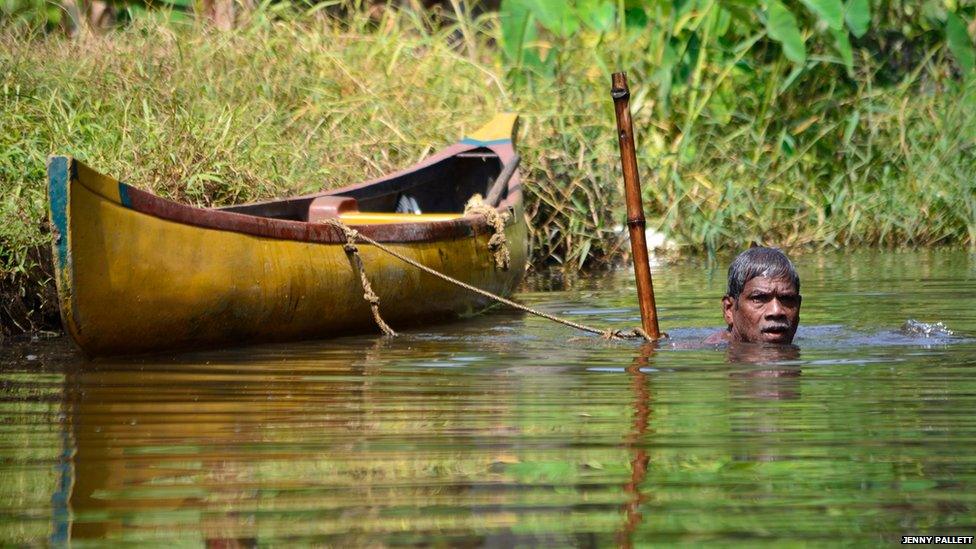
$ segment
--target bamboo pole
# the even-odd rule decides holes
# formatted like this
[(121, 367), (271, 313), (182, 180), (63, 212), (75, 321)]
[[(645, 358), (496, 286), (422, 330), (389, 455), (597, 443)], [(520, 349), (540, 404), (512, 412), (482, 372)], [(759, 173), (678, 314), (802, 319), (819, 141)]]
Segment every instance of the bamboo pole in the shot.
[(643, 210), (629, 103), (630, 94), (625, 73), (619, 72), (612, 75), (611, 95), (614, 101), (622, 167), (625, 186), (628, 225), (643, 329), (652, 339), (660, 339), (660, 334), (646, 242), (645, 231), (646, 222)]

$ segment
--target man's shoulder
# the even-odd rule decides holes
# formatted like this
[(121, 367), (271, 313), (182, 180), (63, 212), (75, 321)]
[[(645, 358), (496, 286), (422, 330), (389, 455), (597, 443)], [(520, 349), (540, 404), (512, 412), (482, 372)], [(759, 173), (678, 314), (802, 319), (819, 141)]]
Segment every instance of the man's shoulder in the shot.
[(715, 344), (728, 343), (731, 339), (730, 332), (727, 330), (721, 330), (710, 335), (705, 339), (703, 341), (704, 344)]
[(717, 346), (726, 344), (730, 342), (730, 337), (728, 331), (724, 330), (713, 334), (702, 340), (684, 340), (671, 343), (671, 347), (675, 349), (687, 350), (706, 349), (713, 349)]

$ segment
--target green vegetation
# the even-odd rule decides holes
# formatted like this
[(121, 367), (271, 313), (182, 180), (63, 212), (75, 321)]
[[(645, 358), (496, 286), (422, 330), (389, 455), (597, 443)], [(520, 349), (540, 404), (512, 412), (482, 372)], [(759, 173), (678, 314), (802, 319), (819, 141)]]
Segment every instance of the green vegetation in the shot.
[(48, 268), (44, 160), (51, 153), (71, 154), (112, 175), (171, 198), (200, 205), (223, 205), (360, 181), (410, 163), (472, 129), (498, 110), (515, 109), (524, 115), (520, 140), (537, 265), (599, 266), (622, 256), (619, 162), (608, 89), (610, 72), (627, 70), (634, 93), (632, 104), (650, 223), (687, 251), (714, 251), (759, 242), (795, 247), (976, 245), (976, 86), (973, 82), (972, 2), (912, 3), (824, 0), (782, 3), (775, 0), (578, 0), (574, 2), (506, 0), (498, 13), (471, 15), (450, 10), (376, 9), (357, 5), (299, 10), (289, 4), (266, 4), (239, 16), (236, 29), (219, 33), (171, 12), (128, 6), (125, 24), (102, 36), (84, 32), (72, 40), (53, 32), (57, 21), (36, 11), (47, 4), (7, 2), (0, 27), (0, 334), (57, 324)]
[(560, 169), (545, 170), (558, 162), (528, 164), (553, 178), (533, 177), (532, 189), (544, 212), (580, 211), (550, 224), (543, 214), (540, 229), (555, 230), (554, 245), (540, 247), (543, 257), (558, 257), (573, 265), (612, 251), (606, 224), (585, 216), (596, 209), (582, 197), (606, 195), (617, 187), (616, 144), (606, 133), (613, 121), (606, 89), (610, 71), (624, 68), (639, 88), (633, 101), (645, 190), (650, 198), (651, 223), (686, 249), (709, 251), (761, 242), (790, 247), (823, 247), (976, 244), (976, 222), (972, 42), (962, 18), (939, 2), (927, 2), (920, 8), (888, 2), (810, 0), (785, 6), (779, 2), (722, 1), (626, 2), (623, 15), (613, 2), (582, 0), (573, 3), (509, 0), (502, 5), (503, 53), (512, 87), (529, 92), (515, 95), (550, 98), (557, 110), (545, 135), (543, 159), (561, 154)]

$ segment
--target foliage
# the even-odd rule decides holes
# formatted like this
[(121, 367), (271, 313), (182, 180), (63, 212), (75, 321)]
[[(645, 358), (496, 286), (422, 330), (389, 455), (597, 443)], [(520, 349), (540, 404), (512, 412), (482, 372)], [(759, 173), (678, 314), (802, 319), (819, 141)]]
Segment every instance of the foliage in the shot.
[(164, 18), (136, 17), (110, 34), (74, 38), (28, 31), (22, 23), (0, 25), (0, 316), (4, 331), (56, 324), (46, 250), (44, 157), (66, 152), (138, 186), (181, 201), (202, 205), (239, 203), (358, 181), (407, 165), (470, 130), (499, 110), (522, 112), (521, 149), (536, 266), (573, 268), (611, 264), (624, 252), (619, 164), (608, 86), (611, 72), (624, 69), (630, 77), (638, 154), (650, 224), (685, 250), (712, 252), (758, 242), (790, 247), (921, 246), (948, 244), (976, 246), (976, 82), (970, 33), (973, 4), (928, 2), (919, 7), (862, 0), (830, 1), (688, 0), (573, 1), (505, 0), (498, 13), (434, 12), (313, 7), (302, 13), (289, 4), (262, 4), (226, 34)]
[[(91, 0), (3, 0), (0, 4), (0, 24), (13, 28), (30, 31), (35, 30), (51, 31), (60, 29), (70, 34), (80, 29), (86, 29), (91, 22), (85, 20)], [(187, 21), (193, 12), (195, 4), (194, 0), (128, 0), (113, 2), (102, 2), (110, 7), (114, 19), (123, 24), (140, 19), (147, 19), (170, 24)]]
[[(580, 32), (611, 34), (629, 44), (635, 35), (650, 34), (654, 36), (648, 49), (627, 48), (629, 53), (646, 56), (664, 70), (676, 70), (683, 59), (695, 61), (707, 51), (722, 60), (728, 61), (736, 47), (760, 39), (768, 39), (780, 45), (781, 55), (797, 65), (805, 65), (810, 51), (820, 54), (811, 64), (841, 63), (850, 71), (854, 63), (851, 40), (863, 37), (869, 30), (872, 19), (871, 0), (803, 0), (785, 3), (779, 0), (631, 0), (624, 2), (609, 0), (503, 0), (500, 16), (503, 51), (509, 64), (516, 68), (529, 67), (551, 75), (555, 69), (561, 41), (577, 37)], [(961, 66), (973, 57), (974, 50), (962, 17), (972, 18), (973, 5), (961, 6), (949, 11), (939, 2), (929, 0), (923, 4), (919, 20), (907, 22), (900, 31), (906, 35), (933, 27), (940, 27)], [(910, 7), (903, 11), (882, 9), (882, 16), (913, 15)], [(774, 55), (747, 59), (767, 63), (776, 59)], [(881, 20), (879, 26), (897, 21)], [(880, 7), (888, 9), (889, 3), (883, 2)]]
[[(504, 0), (499, 18), (507, 81), (516, 96), (550, 97), (553, 108), (546, 113), (564, 127), (551, 131), (553, 156), (565, 151), (566, 162), (577, 161), (565, 186), (549, 179), (537, 205), (546, 231), (543, 254), (575, 264), (619, 250), (606, 219), (591, 222), (579, 209), (582, 198), (618, 188), (609, 168), (617, 152), (606, 130), (612, 118), (606, 91), (611, 71), (624, 70), (630, 74), (644, 188), (656, 218), (652, 224), (683, 247), (709, 252), (754, 241), (788, 246), (919, 245), (958, 242), (975, 246), (971, 138), (972, 116), (959, 104), (972, 104), (973, 45), (965, 22), (972, 20), (974, 5), (960, 3), (949, 10), (940, 2), (927, 2), (920, 8), (863, 0), (805, 0), (801, 2), (746, 0), (660, 0), (548, 2), (544, 0)], [(592, 154), (575, 155), (578, 148), (597, 149)], [(575, 130), (601, 128), (595, 135)]]

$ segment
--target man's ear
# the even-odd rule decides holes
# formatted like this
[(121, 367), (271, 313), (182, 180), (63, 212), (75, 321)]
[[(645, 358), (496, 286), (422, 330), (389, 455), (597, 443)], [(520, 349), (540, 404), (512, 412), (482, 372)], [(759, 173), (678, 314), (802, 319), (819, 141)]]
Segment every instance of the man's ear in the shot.
[(731, 328), (733, 324), (733, 310), (735, 305), (735, 301), (732, 297), (728, 296), (724, 296), (722, 299), (723, 312), (725, 321), (728, 327)]

